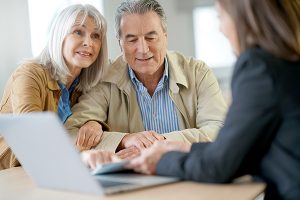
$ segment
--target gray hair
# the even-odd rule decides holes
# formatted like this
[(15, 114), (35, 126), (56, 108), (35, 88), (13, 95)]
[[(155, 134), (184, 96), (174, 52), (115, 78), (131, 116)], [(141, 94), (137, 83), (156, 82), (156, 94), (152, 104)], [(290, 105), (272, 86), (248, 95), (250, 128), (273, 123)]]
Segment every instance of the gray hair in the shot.
[(63, 43), (65, 38), (70, 32), (72, 27), (75, 23), (76, 19), (82, 15), (81, 24), (84, 24), (87, 17), (91, 17), (94, 21), (98, 30), (101, 34), (101, 48), (96, 60), (92, 65), (87, 68), (82, 69), (80, 76), (80, 80), (77, 89), (81, 91), (85, 92), (89, 90), (94, 86), (101, 80), (104, 69), (108, 63), (107, 43), (106, 34), (107, 28), (107, 24), (105, 19), (96, 8), (91, 5), (87, 4), (86, 5), (76, 4), (77, 5), (72, 5), (66, 8), (59, 13), (53, 22), (50, 30), (48, 42), (46, 46), (39, 56), (33, 60), (30, 61), (37, 62), (41, 64), (45, 67), (49, 69), (51, 77), (56, 80), (60, 81), (65, 84), (69, 75), (70, 77), (70, 72), (65, 62), (63, 55)]
[(115, 14), (115, 23), (116, 35), (119, 39), (121, 35), (120, 24), (123, 16), (130, 14), (144, 14), (148, 12), (153, 11), (160, 17), (162, 27), (164, 32), (167, 32), (167, 18), (164, 11), (163, 7), (155, 0), (124, 0), (117, 9), (116, 13)]

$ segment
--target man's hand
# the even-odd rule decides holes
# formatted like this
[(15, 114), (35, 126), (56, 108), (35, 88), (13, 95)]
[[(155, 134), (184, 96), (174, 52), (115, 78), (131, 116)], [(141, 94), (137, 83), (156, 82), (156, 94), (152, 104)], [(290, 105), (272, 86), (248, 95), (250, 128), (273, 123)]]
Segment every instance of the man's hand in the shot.
[(76, 141), (76, 145), (79, 149), (80, 151), (87, 150), (92, 149), (90, 148), (94, 147), (99, 144), (101, 137), (103, 133), (101, 124), (95, 121), (89, 121), (86, 123), (79, 129), (78, 134)]
[(137, 147), (133, 146), (132, 145), (131, 147), (121, 150), (115, 154), (119, 157), (118, 158), (126, 160), (130, 160), (140, 155), (140, 151)]
[(119, 158), (117, 158), (113, 152), (107, 151), (98, 150), (92, 149), (94, 150), (89, 150), (81, 152), (81, 158), (84, 163), (89, 167), (93, 169), (95, 169), (98, 164), (103, 164), (113, 162), (119, 160)]
[(163, 140), (165, 139), (162, 135), (157, 133), (154, 131), (143, 131), (145, 132), (131, 133), (129, 134), (124, 137), (123, 138), (120, 143), (118, 147), (119, 150), (130, 147), (130, 146), (134, 146), (141, 150), (147, 148), (149, 148), (155, 141), (159, 140)]

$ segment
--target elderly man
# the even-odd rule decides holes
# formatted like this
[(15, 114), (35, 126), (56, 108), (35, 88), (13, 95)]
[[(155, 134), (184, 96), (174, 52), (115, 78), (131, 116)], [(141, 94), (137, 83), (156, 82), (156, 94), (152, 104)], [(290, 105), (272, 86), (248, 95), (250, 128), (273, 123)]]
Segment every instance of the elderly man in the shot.
[[(84, 149), (94, 147), (115, 152), (134, 146), (140, 149), (149, 147), (157, 140), (170, 140), (183, 141), (188, 144), (213, 140), (223, 124), (223, 119), (227, 108), (216, 79), (212, 72), (204, 62), (186, 57), (180, 53), (167, 51), (167, 27), (166, 16), (160, 4), (154, 0), (136, 0), (134, 1), (125, 1), (118, 7), (115, 18), (115, 26), (120, 47), (123, 54), (112, 63), (102, 81), (91, 91), (80, 98), (79, 103), (72, 108), (73, 115), (66, 121), (66, 126), (73, 133), (78, 133), (77, 145)], [(99, 145), (93, 142), (102, 136)]]

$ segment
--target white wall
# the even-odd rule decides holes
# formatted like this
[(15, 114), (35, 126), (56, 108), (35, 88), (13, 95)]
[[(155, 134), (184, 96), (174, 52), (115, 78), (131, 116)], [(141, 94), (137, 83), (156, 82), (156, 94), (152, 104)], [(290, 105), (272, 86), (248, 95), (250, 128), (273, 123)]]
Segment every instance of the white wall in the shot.
[(0, 51), (0, 95), (2, 96), (4, 86), (9, 76), (23, 58), (31, 57), (30, 31), (29, 24), (29, 19), (28, 12), (27, 1), (23, 0), (10, 0), (8, 1), (1, 1), (0, 6), (0, 25), (1, 29), (0, 38), (0, 42), (1, 46)]

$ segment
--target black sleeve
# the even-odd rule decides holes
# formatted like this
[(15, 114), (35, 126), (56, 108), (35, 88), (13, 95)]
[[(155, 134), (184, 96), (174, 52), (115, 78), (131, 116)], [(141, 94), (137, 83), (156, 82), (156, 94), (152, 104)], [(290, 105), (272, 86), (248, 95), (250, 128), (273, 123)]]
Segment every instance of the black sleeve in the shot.
[(199, 143), (193, 145), (190, 153), (170, 152), (164, 155), (159, 162), (156, 169), (159, 175), (177, 176), (184, 179), (197, 181), (218, 183), (227, 182), (236, 177), (245, 173), (251, 173), (254, 167), (250, 165), (255, 165), (267, 147), (274, 131), (272, 131), (274, 122), (280, 120), (276, 103), (276, 93), (274, 87), (274, 82), (265, 62), (262, 58), (244, 55), (237, 63), (234, 71), (232, 83), (232, 103), (227, 114), (224, 127), (221, 130), (218, 137), (215, 142), (209, 144), (205, 143)]

